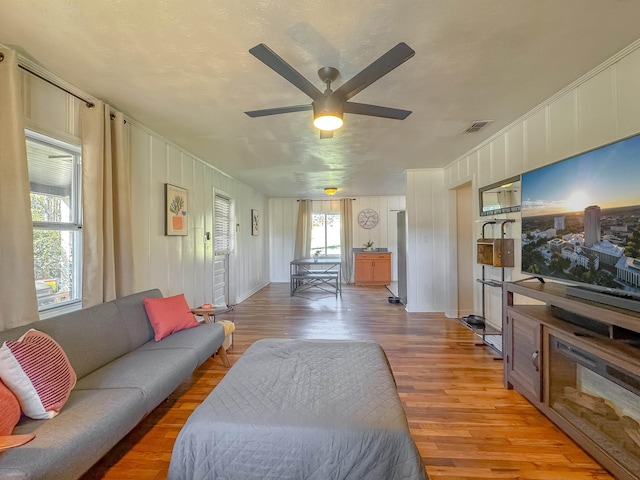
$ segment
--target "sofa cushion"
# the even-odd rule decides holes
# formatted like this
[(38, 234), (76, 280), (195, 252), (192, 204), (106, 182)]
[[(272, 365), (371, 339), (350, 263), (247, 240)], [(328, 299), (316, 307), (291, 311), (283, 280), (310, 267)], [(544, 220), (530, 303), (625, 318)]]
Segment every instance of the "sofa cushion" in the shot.
[(4, 383), (0, 379), (0, 412), (3, 412), (0, 416), (0, 436), (5, 436), (10, 435), (13, 429), (18, 422), (21, 414), (19, 402), (15, 396)]
[(179, 348), (192, 350), (197, 357), (198, 365), (203, 363), (214, 353), (215, 353), (224, 340), (224, 329), (220, 323), (202, 323), (196, 328), (189, 329), (178, 332), (171, 335), (158, 342), (149, 342), (142, 346), (139, 350), (154, 350)]
[(154, 338), (154, 330), (148, 318), (144, 305), (143, 298), (162, 298), (161, 290), (153, 289), (119, 298), (115, 301), (117, 305), (120, 316), (125, 320), (125, 327), (128, 333), (131, 343), (130, 350), (134, 350)]
[(36, 433), (36, 437), (33, 441), (23, 446), (3, 452), (0, 456), (0, 477), (4, 480), (66, 480), (79, 477), (112, 448), (130, 431), (138, 424), (145, 414), (143, 393), (138, 389), (114, 389), (78, 391), (74, 389), (65, 407), (57, 417), (47, 421), (27, 419), (14, 429), (14, 434)]
[(186, 329), (195, 327), (199, 325), (189, 307), (183, 294), (163, 298), (144, 298), (144, 304), (147, 314), (155, 333), (154, 340), (159, 341), (173, 333)]
[(70, 361), (78, 377), (81, 378), (131, 350), (131, 344), (124, 320), (120, 317), (116, 300), (32, 323), (30, 327), (46, 333), (56, 340), (62, 347)]
[(17, 339), (31, 328), (47, 333), (61, 345), (70, 361), (79, 379), (117, 358), (133, 350), (153, 338), (154, 333), (145, 311), (142, 299), (148, 297), (161, 297), (162, 293), (157, 288), (124, 297), (105, 303), (0, 332), (0, 344), (4, 341)]
[(145, 399), (145, 406), (146, 414), (150, 412), (173, 392), (198, 366), (197, 357), (193, 351), (188, 349), (176, 349), (146, 350), (138, 349), (125, 355), (78, 381), (75, 390), (100, 389), (136, 388), (141, 390)]
[(5, 342), (0, 349), (0, 376), (7, 385), (16, 396), (25, 415), (37, 419), (49, 419), (55, 417), (66, 402), (72, 389), (76, 382), (76, 375), (60, 345), (47, 334), (32, 329), (16, 341)]

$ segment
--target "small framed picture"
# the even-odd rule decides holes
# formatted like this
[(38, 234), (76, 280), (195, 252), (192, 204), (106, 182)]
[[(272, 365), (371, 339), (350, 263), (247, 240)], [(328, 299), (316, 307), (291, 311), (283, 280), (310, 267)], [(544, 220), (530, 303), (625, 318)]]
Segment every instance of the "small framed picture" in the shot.
[(252, 236), (258, 236), (259, 234), (260, 228), (260, 224), (259, 211), (255, 209), (251, 209), (251, 214)]
[(170, 236), (184, 236), (188, 235), (188, 207), (187, 190), (167, 183), (165, 186), (165, 235)]

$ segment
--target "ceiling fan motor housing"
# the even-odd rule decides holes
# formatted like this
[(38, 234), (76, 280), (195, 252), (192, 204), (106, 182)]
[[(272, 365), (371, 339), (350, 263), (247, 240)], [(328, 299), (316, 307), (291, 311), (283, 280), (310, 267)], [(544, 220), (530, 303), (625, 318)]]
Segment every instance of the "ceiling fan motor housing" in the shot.
[(313, 105), (314, 117), (329, 115), (335, 116), (343, 119), (343, 106), (344, 102), (337, 95), (331, 94), (316, 99), (312, 104)]

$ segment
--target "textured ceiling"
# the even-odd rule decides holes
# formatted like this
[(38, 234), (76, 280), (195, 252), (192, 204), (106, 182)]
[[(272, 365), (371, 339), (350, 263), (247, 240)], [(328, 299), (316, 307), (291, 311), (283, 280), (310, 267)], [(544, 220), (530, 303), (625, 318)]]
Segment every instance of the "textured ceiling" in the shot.
[[(269, 196), (320, 197), (325, 186), (338, 186), (339, 196), (404, 194), (404, 169), (443, 167), (640, 37), (640, 1), (630, 0), (343, 0), (135, 0), (0, 0), (0, 43), (11, 46), (70, 83), (103, 100), (211, 164)], [(353, 101), (413, 110), (413, 114), (401, 121), (345, 114), (345, 124), (332, 139), (319, 140), (310, 111), (250, 119), (243, 111), (309, 103), (309, 98), (248, 53), (248, 49), (263, 42), (322, 90), (316, 71), (323, 66), (335, 66), (341, 73), (336, 88), (402, 40), (417, 52), (414, 57), (354, 97)], [(459, 135), (473, 120), (495, 120), (487, 129), (475, 135)]]

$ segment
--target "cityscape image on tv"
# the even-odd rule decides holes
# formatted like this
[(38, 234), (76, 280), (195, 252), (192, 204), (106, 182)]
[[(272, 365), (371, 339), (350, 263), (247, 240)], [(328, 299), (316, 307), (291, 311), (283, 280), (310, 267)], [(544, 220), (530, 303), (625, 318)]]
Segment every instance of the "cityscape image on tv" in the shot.
[(606, 289), (614, 289), (636, 294), (640, 293), (640, 135), (579, 155), (522, 175), (522, 273), (587, 284)]

